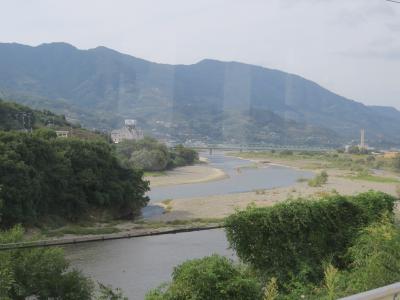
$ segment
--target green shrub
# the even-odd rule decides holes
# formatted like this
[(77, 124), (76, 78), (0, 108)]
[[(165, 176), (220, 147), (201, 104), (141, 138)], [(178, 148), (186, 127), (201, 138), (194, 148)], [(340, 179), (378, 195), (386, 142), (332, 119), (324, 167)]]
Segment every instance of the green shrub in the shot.
[(308, 181), (308, 185), (311, 187), (319, 187), (327, 183), (328, 179), (328, 175), (326, 171), (323, 171), (319, 174), (318, 174), (312, 179)]
[(116, 145), (116, 154), (122, 164), (135, 169), (141, 169), (145, 171), (161, 171), (187, 165), (191, 165), (197, 161), (199, 157), (197, 151), (179, 145), (174, 148), (169, 148), (164, 144), (150, 137), (146, 137), (142, 139), (131, 141), (124, 141)]
[(277, 277), (279, 284), (288, 284), (293, 281), (305, 283), (319, 283), (323, 277), (323, 262), (329, 260), (336, 266), (340, 268), (346, 268), (348, 262), (345, 257), (346, 252), (356, 236), (359, 229), (368, 224), (375, 221), (384, 213), (388, 211), (392, 214), (395, 199), (383, 193), (375, 192), (369, 192), (353, 197), (347, 197), (336, 195), (313, 201), (301, 200), (288, 201), (269, 207), (256, 208), (250, 207), (227, 218), (226, 223), (226, 230), (229, 243), (243, 262), (248, 263), (266, 278)]
[(285, 156), (291, 156), (295, 153), (291, 150), (282, 150), (280, 153), (280, 155)]
[(357, 239), (354, 244), (349, 250), (349, 255), (352, 262), (351, 264), (352, 270), (347, 276), (348, 288), (350, 293), (364, 291), (380, 287), (400, 281), (400, 232), (399, 228), (386, 218), (386, 219), (371, 225), (362, 230), (362, 234)]
[(146, 300), (170, 300), (174, 299), (211, 300), (253, 300), (262, 299), (262, 290), (261, 285), (257, 279), (241, 266), (236, 265), (227, 258), (216, 255), (213, 255), (208, 257), (186, 261), (175, 269), (172, 276), (173, 278), (172, 283), (162, 286), (157, 289), (150, 292), (146, 295)]
[[(32, 249), (25, 249), (6, 251), (0, 251), (0, 299), (25, 299), (29, 297), (35, 296), (35, 299), (78, 299), (86, 300), (92, 299), (93, 291), (94, 287), (92, 281), (81, 274), (80, 272), (69, 269), (69, 264), (65, 259), (62, 249), (58, 248), (36, 248)], [(0, 243), (13, 243), (22, 241), (23, 231), (21, 227), (16, 227), (8, 231), (0, 232)]]

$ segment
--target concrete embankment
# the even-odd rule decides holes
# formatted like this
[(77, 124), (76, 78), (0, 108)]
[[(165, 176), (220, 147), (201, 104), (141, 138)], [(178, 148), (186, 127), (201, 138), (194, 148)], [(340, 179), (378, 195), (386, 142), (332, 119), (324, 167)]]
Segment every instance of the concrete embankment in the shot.
[(225, 226), (217, 224), (209, 225), (194, 227), (166, 228), (151, 230), (148, 229), (144, 230), (136, 230), (128, 232), (103, 235), (86, 236), (69, 238), (65, 238), (42, 240), (14, 243), (0, 244), (0, 251), (29, 248), (58, 246), (72, 244), (86, 243), (91, 242), (111, 240), (133, 238), (153, 236), (191, 232), (209, 230), (222, 228)]

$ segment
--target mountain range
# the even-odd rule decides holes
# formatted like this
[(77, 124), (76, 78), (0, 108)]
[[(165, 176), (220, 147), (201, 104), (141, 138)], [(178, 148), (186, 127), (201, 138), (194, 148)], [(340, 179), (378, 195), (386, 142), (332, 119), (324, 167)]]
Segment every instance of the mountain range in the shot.
[(103, 130), (120, 127), (125, 119), (136, 119), (139, 126), (147, 133), (180, 141), (191, 139), (209, 142), (268, 144), (314, 145), (337, 146), (358, 140), (361, 128), (366, 129), (368, 142), (372, 145), (391, 146), (400, 146), (400, 112), (392, 107), (368, 106), (336, 94), (307, 79), (277, 70), (235, 62), (225, 62), (207, 59), (191, 65), (172, 65), (155, 63), (128, 55), (103, 47), (86, 50), (81, 50), (65, 43), (44, 44), (34, 47), (13, 43), (0, 43), (0, 97), (43, 109), (50, 109), (64, 114), (71, 119), (78, 119), (83, 126)]

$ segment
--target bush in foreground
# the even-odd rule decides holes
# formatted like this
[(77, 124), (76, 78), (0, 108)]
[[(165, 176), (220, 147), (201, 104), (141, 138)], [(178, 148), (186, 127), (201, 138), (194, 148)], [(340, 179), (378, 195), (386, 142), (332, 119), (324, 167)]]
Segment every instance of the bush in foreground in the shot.
[(181, 299), (204, 300), (253, 300), (262, 299), (262, 290), (259, 281), (243, 267), (235, 264), (227, 258), (215, 255), (200, 259), (196, 259), (188, 261), (182, 264), (175, 269), (172, 276), (173, 278), (172, 283), (152, 291), (146, 296), (146, 300), (176, 300)]
[[(65, 258), (62, 248), (53, 247), (49, 248), (41, 248), (23, 249), (0, 251), (0, 300), (43, 299), (84, 300), (127, 300), (119, 289), (114, 290), (110, 287), (99, 283), (99, 288), (97, 291), (94, 282), (77, 270), (71, 270), (69, 263)], [(19, 225), (9, 230), (5, 231), (0, 231), (0, 244), (17, 243), (23, 241), (23, 229)]]
[[(63, 251), (59, 248), (38, 248), (34, 249), (25, 249), (0, 252), (0, 299), (11, 300), (26, 299), (26, 297), (35, 296), (40, 299), (47, 299), (51, 298), (58, 299), (91, 299), (93, 292), (93, 283), (87, 278), (77, 271), (68, 271), (69, 264), (64, 258)], [(4, 232), (0, 232), (0, 244), (20, 242), (22, 238), (23, 231), (21, 227), (15, 227), (14, 229)]]
[(323, 265), (324, 261), (331, 261), (337, 267), (345, 269), (348, 265), (348, 259), (345, 254), (354, 241), (360, 229), (376, 221), (386, 212), (393, 213), (395, 198), (380, 192), (369, 192), (352, 197), (346, 197), (337, 195), (314, 201), (301, 200), (289, 201), (269, 207), (258, 208), (250, 207), (227, 218), (226, 225), (227, 238), (231, 246), (242, 261), (249, 264), (263, 276), (267, 278), (276, 277), (280, 284), (296, 281), (316, 284), (322, 280), (324, 271)]

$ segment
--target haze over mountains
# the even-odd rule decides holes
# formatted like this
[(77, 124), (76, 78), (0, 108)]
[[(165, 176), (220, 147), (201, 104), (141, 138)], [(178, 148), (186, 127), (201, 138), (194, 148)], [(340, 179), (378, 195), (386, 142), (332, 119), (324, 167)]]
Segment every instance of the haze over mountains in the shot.
[(211, 142), (328, 145), (335, 146), (358, 139), (361, 127), (366, 129), (369, 144), (391, 146), (400, 144), (400, 112), (391, 107), (367, 106), (335, 94), (313, 82), (299, 76), (261, 67), (234, 62), (224, 62), (206, 59), (192, 65), (169, 65), (150, 62), (103, 47), (87, 50), (79, 50), (69, 44), (61, 43), (44, 44), (36, 47), (3, 43), (0, 47), (0, 97), (13, 100), (39, 108), (51, 109), (77, 119), (85, 126), (106, 129), (119, 127), (126, 118), (136, 119), (145, 131), (179, 140), (193, 139)]

